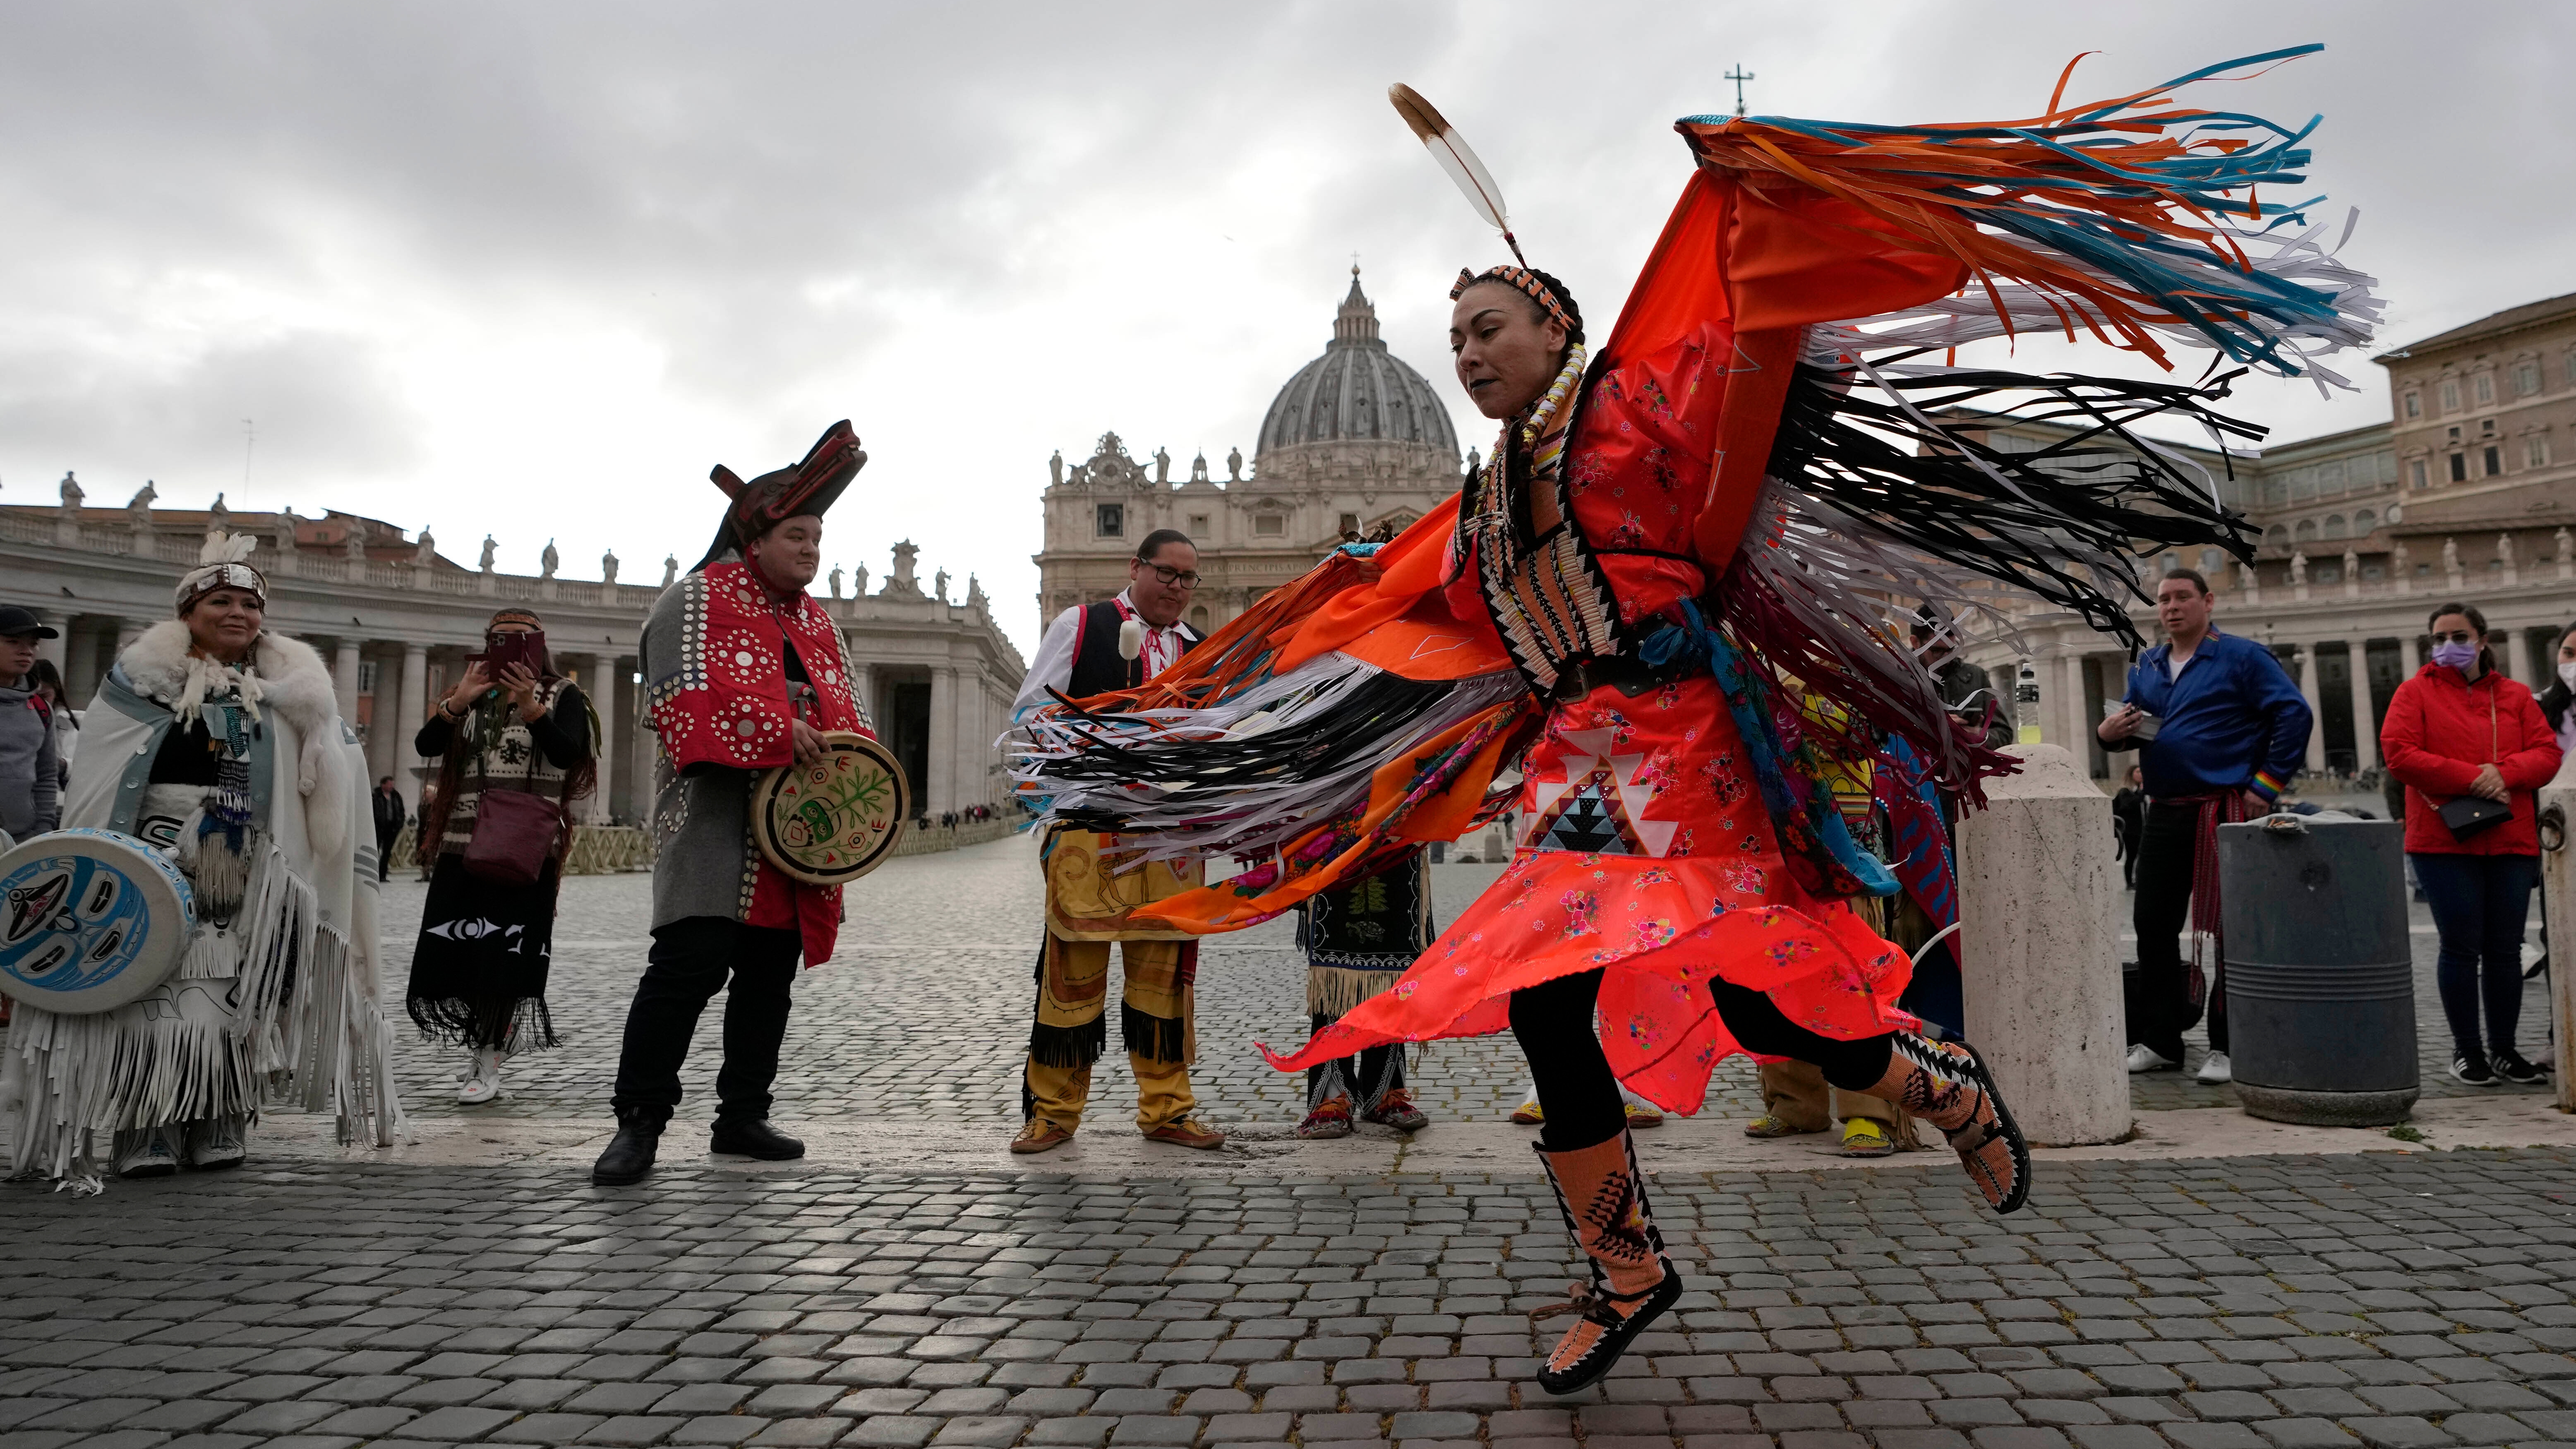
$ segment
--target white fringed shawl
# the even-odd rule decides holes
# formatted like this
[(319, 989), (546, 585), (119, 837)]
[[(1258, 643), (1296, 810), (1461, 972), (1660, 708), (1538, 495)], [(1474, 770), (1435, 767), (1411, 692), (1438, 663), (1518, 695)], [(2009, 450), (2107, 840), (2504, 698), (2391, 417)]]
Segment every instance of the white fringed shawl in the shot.
[[(254, 782), (259, 814), (249, 892), (236, 927), (247, 933), (238, 1004), (216, 1038), (145, 1000), (110, 1012), (66, 1016), (18, 1006), (0, 1067), (0, 1104), (7, 1104), (17, 1171), (93, 1183), (96, 1161), (116, 1129), (257, 1108), (263, 1078), (269, 1100), (336, 1114), (340, 1141), (392, 1142), (406, 1125), (390, 1074), (391, 1042), (377, 942), (375, 870), (362, 793), (364, 755), (337, 715), (332, 679), (314, 649), (269, 633), (256, 645), (256, 688), (245, 690), (268, 737), (265, 788)], [(167, 731), (223, 680), (189, 657), (186, 627), (175, 619), (150, 629), (126, 650), (85, 723), (85, 740), (66, 794), (64, 824), (132, 831), (149, 765)], [(193, 948), (173, 984), (221, 970)]]

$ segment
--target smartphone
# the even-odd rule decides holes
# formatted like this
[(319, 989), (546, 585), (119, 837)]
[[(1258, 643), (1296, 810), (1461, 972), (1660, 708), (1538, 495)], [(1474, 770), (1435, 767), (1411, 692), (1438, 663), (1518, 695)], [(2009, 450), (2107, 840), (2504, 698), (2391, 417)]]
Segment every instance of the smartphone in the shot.
[(508, 667), (514, 664), (523, 666), (533, 674), (542, 674), (541, 662), (544, 656), (544, 637), (540, 631), (522, 633), (495, 633), (487, 635), (484, 658), (487, 676), (498, 682), (502, 680)]

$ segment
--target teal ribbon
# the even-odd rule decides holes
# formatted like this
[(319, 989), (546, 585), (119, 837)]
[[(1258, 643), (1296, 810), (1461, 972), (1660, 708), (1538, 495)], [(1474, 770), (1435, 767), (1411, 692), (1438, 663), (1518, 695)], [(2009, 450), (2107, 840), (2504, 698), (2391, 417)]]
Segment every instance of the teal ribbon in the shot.
[(1835, 862), (1873, 898), (1897, 895), (1901, 883), (1883, 862), (1858, 846), (1828, 792), (1783, 766), (1783, 752), (1765, 683), (1737, 648), (1706, 623), (1694, 600), (1682, 600), (1685, 623), (1668, 623), (1640, 642), (1639, 658), (1657, 669), (1695, 657), (1703, 659), (1726, 698), (1775, 832), (1785, 837), (1784, 823), (1800, 817)]

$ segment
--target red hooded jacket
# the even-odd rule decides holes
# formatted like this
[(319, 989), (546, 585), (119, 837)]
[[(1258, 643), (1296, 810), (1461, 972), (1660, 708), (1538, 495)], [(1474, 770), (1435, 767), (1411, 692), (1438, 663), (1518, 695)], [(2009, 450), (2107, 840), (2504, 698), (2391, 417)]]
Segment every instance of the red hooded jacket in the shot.
[[(2407, 786), (2405, 848), (2409, 852), (2486, 855), (2538, 853), (2534, 815), (2536, 790), (2555, 776), (2562, 758), (2555, 737), (2527, 687), (2490, 669), (2472, 684), (2456, 669), (2429, 663), (2394, 692), (2382, 729), (2382, 753), (2388, 769)], [(2495, 763), (2509, 792), (2513, 818), (2462, 839), (2455, 838), (2436, 812), (2444, 803), (2468, 792), (2481, 764)]]

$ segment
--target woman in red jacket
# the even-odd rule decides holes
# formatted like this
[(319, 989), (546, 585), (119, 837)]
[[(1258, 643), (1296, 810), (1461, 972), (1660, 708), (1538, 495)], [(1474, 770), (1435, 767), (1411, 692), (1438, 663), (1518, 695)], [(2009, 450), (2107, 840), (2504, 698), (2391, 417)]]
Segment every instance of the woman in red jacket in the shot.
[[(2440, 934), (2437, 981), (2456, 1047), (2450, 1075), (2472, 1086), (2545, 1081), (2547, 1070), (2524, 1059), (2513, 1045), (2523, 995), (2519, 952), (2538, 872), (2535, 791), (2554, 776), (2563, 756), (2529, 688), (2496, 673), (2483, 615), (2471, 605), (2445, 603), (2431, 616), (2432, 662), (2396, 690), (2382, 728), (2382, 749), (2388, 769), (2407, 786), (2405, 845)], [(2511, 817), (2457, 835), (2438, 813), (2443, 805), (2463, 795), (2510, 804)], [(2479, 1005), (2484, 997), (2487, 1050), (2480, 1050)]]

